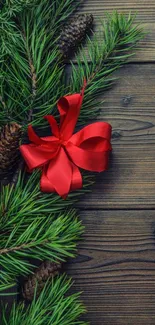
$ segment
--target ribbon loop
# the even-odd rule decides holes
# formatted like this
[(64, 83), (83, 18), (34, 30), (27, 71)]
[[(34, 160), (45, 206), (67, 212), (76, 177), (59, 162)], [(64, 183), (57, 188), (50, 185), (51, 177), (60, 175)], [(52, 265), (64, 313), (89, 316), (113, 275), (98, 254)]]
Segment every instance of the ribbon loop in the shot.
[(55, 137), (59, 138), (59, 129), (56, 121), (54, 117), (50, 115), (46, 115), (48, 116), (44, 116), (44, 117), (48, 122), (50, 124), (51, 130), (54, 136), (57, 136)]
[(111, 125), (105, 122), (97, 122), (89, 125), (73, 135), (74, 129), (76, 125), (83, 99), (86, 85), (86, 80), (81, 93), (65, 96), (59, 99), (58, 104), (58, 108), (60, 115), (60, 124), (59, 127), (54, 117), (50, 115), (45, 116), (50, 125), (53, 135), (42, 138), (37, 135), (31, 126), (28, 127), (28, 135), (31, 142), (30, 144), (20, 146), (20, 150), (28, 166), (29, 170), (33, 170), (35, 168), (42, 168), (41, 182), (40, 187), (43, 192), (56, 192), (65, 199), (70, 191), (78, 189), (82, 187), (82, 177), (79, 168), (87, 170), (100, 172), (106, 170), (108, 167), (109, 153), (111, 150), (111, 146), (110, 142), (111, 138)]
[(60, 113), (60, 130), (61, 136), (64, 140), (68, 140), (72, 135), (79, 115), (81, 104), (82, 97), (81, 94), (76, 94), (72, 95), (60, 98), (60, 99), (58, 102), (58, 109)]

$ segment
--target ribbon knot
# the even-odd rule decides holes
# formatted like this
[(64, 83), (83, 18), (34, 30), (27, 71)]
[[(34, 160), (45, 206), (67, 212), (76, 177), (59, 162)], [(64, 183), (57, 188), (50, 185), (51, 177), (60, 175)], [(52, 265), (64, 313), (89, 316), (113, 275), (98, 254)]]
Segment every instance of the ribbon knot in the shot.
[(67, 141), (60, 138), (59, 140), (59, 144), (65, 147), (67, 145)]
[(79, 168), (80, 168), (90, 171), (102, 172), (108, 168), (109, 153), (111, 150), (110, 138), (111, 140), (111, 128), (110, 124), (103, 122), (96, 122), (85, 127), (77, 133), (73, 134), (76, 125), (83, 99), (85, 84), (82, 90), (82, 92), (60, 98), (57, 105), (60, 116), (60, 124), (58, 125), (54, 117), (50, 115), (45, 116), (51, 128), (52, 135), (45, 137), (40, 137), (36, 134), (31, 125), (28, 128), (28, 133), (30, 144), (22, 145), (20, 146), (20, 150), (25, 160), (30, 171), (31, 171), (35, 168), (42, 168), (42, 174), (40, 184), (41, 190), (44, 192), (57, 192), (61, 197), (65, 198), (71, 190), (81, 189), (82, 185), (82, 177)]

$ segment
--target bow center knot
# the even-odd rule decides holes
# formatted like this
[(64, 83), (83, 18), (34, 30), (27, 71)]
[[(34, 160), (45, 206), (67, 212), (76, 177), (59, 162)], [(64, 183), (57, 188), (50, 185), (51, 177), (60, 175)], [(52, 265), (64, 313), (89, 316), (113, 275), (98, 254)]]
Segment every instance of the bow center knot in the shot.
[(67, 145), (67, 141), (61, 138), (59, 140), (59, 144), (63, 146), (66, 146)]

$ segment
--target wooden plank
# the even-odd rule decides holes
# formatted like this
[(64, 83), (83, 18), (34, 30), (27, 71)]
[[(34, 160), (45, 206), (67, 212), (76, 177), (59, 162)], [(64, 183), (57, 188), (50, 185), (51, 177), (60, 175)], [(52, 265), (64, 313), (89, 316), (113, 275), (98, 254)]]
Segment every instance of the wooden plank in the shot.
[(139, 44), (141, 49), (136, 55), (133, 59), (135, 61), (139, 61), (143, 62), (148, 61), (155, 61), (155, 4), (154, 0), (147, 0), (149, 1), (143, 0), (111, 0), (107, 1), (101, 0), (85, 0), (83, 4), (80, 7), (80, 12), (86, 13), (87, 12), (93, 14), (95, 19), (96, 25), (96, 31), (98, 32), (100, 28), (100, 19), (105, 17), (106, 12), (110, 13), (114, 10), (118, 10), (118, 12), (129, 13), (130, 11), (134, 14), (137, 13), (136, 22), (142, 24), (147, 34), (144, 40)]
[(113, 152), (110, 161), (110, 167), (108, 171), (97, 176), (97, 181), (93, 189), (92, 193), (87, 196), (83, 201), (80, 201), (79, 206), (83, 208), (127, 209), (140, 208), (144, 208), (155, 209), (155, 129), (155, 65), (136, 65), (129, 65), (122, 69), (118, 74), (120, 79), (111, 91), (108, 91), (104, 96), (105, 101), (102, 107), (100, 119), (111, 123), (113, 130)]
[(155, 239), (154, 234), (155, 220), (153, 211), (86, 211), (80, 214), (86, 227), (84, 239), (80, 245), (77, 259), (71, 261), (67, 267), (67, 272), (72, 276), (75, 281), (73, 292), (78, 291), (83, 291), (82, 298), (88, 310), (88, 314), (84, 318), (90, 321), (92, 325), (128, 325), (150, 325), (155, 323)]

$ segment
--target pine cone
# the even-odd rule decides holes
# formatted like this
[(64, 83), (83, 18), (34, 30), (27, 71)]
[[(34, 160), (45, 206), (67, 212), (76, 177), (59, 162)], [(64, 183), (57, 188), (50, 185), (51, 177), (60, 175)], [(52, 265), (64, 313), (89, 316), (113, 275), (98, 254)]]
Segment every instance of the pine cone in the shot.
[(68, 58), (71, 54), (73, 54), (81, 43), (82, 43), (86, 36), (91, 30), (93, 26), (93, 15), (89, 14), (82, 14), (73, 19), (66, 27), (65, 25), (60, 35), (58, 42), (58, 46), (61, 53), (64, 58)]
[(18, 123), (13, 122), (9, 124), (7, 124), (3, 127), (2, 128), (0, 132), (0, 178), (1, 180), (5, 178), (7, 174), (8, 177), (10, 175), (18, 161), (19, 155), (20, 155), (19, 150), (19, 145), (21, 137), (21, 127)]
[(29, 301), (32, 301), (33, 299), (36, 286), (36, 282), (37, 284), (37, 295), (38, 297), (45, 284), (48, 279), (54, 277), (59, 274), (61, 268), (61, 264), (54, 263), (49, 261), (45, 261), (39, 266), (41, 267), (37, 268), (33, 275), (29, 276), (26, 282), (24, 283), (22, 291), (23, 298)]

